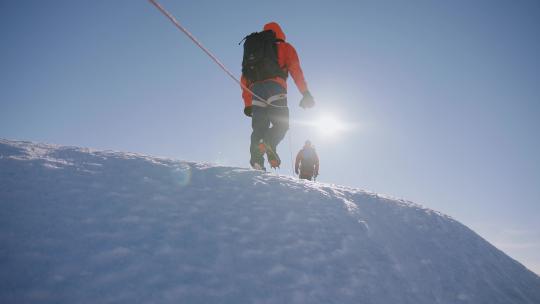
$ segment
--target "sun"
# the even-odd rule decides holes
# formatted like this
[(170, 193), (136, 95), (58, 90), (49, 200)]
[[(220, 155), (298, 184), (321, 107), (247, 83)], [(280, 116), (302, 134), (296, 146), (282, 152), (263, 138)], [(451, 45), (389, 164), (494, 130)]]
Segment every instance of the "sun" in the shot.
[(345, 127), (343, 123), (342, 123), (337, 119), (334, 116), (328, 115), (320, 117), (317, 121), (316, 125), (319, 130), (320, 133), (326, 136), (328, 136), (335, 135), (344, 130), (345, 130)]

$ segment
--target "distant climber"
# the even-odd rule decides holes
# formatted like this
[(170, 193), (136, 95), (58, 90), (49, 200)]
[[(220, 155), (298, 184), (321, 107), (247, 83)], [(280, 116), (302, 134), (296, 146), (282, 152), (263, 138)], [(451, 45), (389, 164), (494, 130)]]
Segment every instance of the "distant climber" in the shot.
[(303, 96), (299, 106), (305, 109), (313, 107), (315, 102), (308, 89), (295, 48), (285, 41), (286, 37), (279, 25), (275, 21), (265, 25), (262, 32), (253, 33), (245, 37), (241, 82), (257, 96), (253, 96), (248, 90), (242, 88), (242, 95), (244, 102), (244, 114), (252, 118), (252, 129), (250, 149), (250, 164), (254, 169), (264, 170), (264, 154), (266, 153), (271, 168), (278, 168), (281, 162), (276, 150), (277, 146), (284, 137), (289, 127), (289, 111), (287, 103), (287, 79), (289, 72)]
[(314, 146), (312, 146), (311, 141), (307, 140), (304, 146), (298, 153), (296, 157), (295, 168), (295, 172), (299, 177), (300, 179), (304, 179), (311, 180), (317, 177), (319, 173), (319, 159), (316, 151)]

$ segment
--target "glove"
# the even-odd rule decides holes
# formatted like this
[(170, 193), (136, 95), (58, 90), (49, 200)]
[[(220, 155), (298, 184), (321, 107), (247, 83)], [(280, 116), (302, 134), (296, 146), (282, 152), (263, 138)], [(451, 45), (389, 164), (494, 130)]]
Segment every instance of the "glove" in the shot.
[(303, 93), (303, 97), (301, 101), (300, 102), (300, 107), (304, 108), (304, 109), (313, 107), (315, 104), (315, 102), (313, 96), (309, 93), (311, 92), (307, 91)]
[(252, 106), (246, 106), (244, 109), (244, 114), (249, 117), (252, 117)]

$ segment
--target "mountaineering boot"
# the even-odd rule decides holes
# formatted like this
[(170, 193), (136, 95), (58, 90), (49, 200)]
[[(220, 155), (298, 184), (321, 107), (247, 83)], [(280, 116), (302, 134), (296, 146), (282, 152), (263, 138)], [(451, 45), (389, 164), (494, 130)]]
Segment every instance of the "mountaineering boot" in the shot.
[(264, 166), (264, 156), (263, 158), (265, 151), (261, 149), (265, 147), (264, 146), (261, 142), (253, 152), (252, 150), (252, 155), (250, 160), (250, 164), (253, 169), (261, 171), (266, 171), (266, 169)]
[(252, 168), (259, 171), (263, 171), (266, 172), (266, 168), (262, 165), (258, 163), (252, 162), (251, 165)]
[(266, 153), (268, 160), (270, 164), (271, 168), (279, 168), (281, 163), (280, 159), (278, 155), (272, 147), (265, 143), (261, 143), (260, 145), (259, 143), (259, 149), (260, 149), (262, 153)]
[(250, 160), (250, 164), (253, 169), (266, 172), (266, 168), (261, 164), (257, 162), (251, 161)]

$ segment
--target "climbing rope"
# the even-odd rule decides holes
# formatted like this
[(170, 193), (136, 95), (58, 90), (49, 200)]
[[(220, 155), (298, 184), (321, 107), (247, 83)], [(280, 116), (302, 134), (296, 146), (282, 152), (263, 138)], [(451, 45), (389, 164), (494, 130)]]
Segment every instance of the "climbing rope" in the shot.
[(292, 131), (289, 127), (289, 135), (288, 133), (289, 141), (289, 148), (291, 164), (291, 175), (294, 176), (295, 176), (295, 171), (294, 169), (295, 165), (295, 161), (293, 161), (292, 143)]

